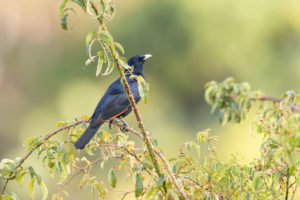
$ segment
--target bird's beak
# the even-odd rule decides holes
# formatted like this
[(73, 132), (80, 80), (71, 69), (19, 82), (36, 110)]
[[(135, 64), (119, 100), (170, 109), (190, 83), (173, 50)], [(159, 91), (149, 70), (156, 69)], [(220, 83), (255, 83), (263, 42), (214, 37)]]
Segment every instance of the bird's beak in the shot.
[(142, 60), (147, 60), (149, 58), (153, 56), (149, 54), (145, 54), (147, 55), (144, 55), (144, 59)]

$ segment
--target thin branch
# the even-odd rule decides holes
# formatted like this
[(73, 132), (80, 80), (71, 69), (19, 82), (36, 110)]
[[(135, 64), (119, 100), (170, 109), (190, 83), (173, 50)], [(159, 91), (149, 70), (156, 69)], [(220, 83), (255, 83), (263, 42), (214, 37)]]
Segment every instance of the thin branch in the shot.
[[(149, 175), (152, 175), (150, 171), (149, 170), (137, 156), (134, 152), (129, 151), (126, 147), (126, 146), (117, 145), (107, 144), (101, 144), (97, 146), (101, 147), (104, 146), (108, 146), (116, 148), (120, 148), (124, 150), (130, 155), (136, 159), (136, 161), (140, 163)], [(118, 124), (120, 128), (123, 125)], [(117, 124), (116, 122), (115, 125)]]
[(49, 140), (51, 137), (64, 130), (75, 126), (85, 122), (87, 122), (87, 120), (77, 120), (76, 122), (71, 124), (62, 126), (56, 130), (48, 134), (43, 138), (43, 142), (35, 146), (24, 156), (22, 158), (18, 163), (16, 166), (15, 170), (12, 176), (7, 179), (3, 187), (0, 195), (4, 194), (5, 192), (5, 190), (9, 181), (9, 180), (13, 179), (16, 175), (17, 170), (22, 167), (22, 165), (36, 149), (41, 146), (44, 142), (45, 141)]
[(65, 185), (69, 184), (72, 180), (82, 172), (82, 173), (86, 173), (87, 169), (91, 166), (96, 164), (102, 160), (104, 159), (101, 157), (100, 157), (96, 159), (89, 164), (82, 168), (78, 168), (79, 170), (75, 173), (64, 183), (60, 184), (61, 185)]
[(3, 195), (4, 195), (4, 193), (6, 189), (9, 179), (6, 179), (5, 183), (2, 189), (0, 197)]
[(289, 185), (289, 189), (290, 188), (297, 182), (295, 180), (293, 183)]
[[(257, 100), (262, 101), (269, 101), (278, 102), (278, 103), (283, 101), (283, 99), (282, 98), (274, 97), (263, 96), (259, 96), (257, 99)], [(300, 112), (300, 106), (297, 105), (289, 102), (288, 105), (289, 107), (298, 112)]]
[(297, 185), (296, 185), (293, 191), (291, 199), (292, 200), (294, 199), (296, 191), (297, 191)]
[(124, 200), (128, 194), (135, 192), (136, 191), (127, 191), (129, 192), (125, 192), (122, 197), (121, 200)]
[(188, 179), (189, 180), (195, 184), (202, 187), (198, 182), (187, 176), (183, 176), (175, 174), (174, 174), (176, 177), (184, 179)]
[(207, 141), (210, 149), (213, 153), (214, 154), (216, 161), (217, 159), (218, 164), (221, 164), (221, 162), (220, 162), (216, 153), (214, 149), (213, 148), (212, 144), (211, 143), (211, 139), (207, 139), (209, 140)]
[(286, 181), (286, 189), (285, 196), (285, 200), (288, 200), (289, 192), (289, 178), (290, 180), (289, 168), (287, 169), (288, 171), (287, 170)]
[[(189, 199), (184, 192), (180, 186), (176, 178), (175, 179), (175, 174), (173, 172), (169, 163), (161, 152), (151, 144), (151, 147), (154, 151), (160, 158), (162, 161), (166, 166), (170, 176), (173, 183), (177, 189), (181, 194), (184, 198), (185, 199)], [(128, 131), (136, 135), (142, 139), (143, 139), (143, 137), (141, 133), (127, 126), (123, 127)], [(115, 125), (120, 126), (118, 127), (122, 126), (121, 124), (115, 121), (111, 122)]]

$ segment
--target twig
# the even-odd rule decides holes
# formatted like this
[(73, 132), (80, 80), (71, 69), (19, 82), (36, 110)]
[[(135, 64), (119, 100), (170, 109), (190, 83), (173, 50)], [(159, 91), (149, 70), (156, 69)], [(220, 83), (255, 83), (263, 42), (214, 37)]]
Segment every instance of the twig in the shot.
[(4, 193), (6, 189), (9, 179), (6, 179), (5, 183), (2, 189), (0, 197), (3, 195), (4, 195)]
[[(130, 155), (136, 159), (143, 167), (149, 175), (152, 175), (150, 171), (149, 170), (137, 156), (136, 154), (130, 151), (126, 148), (126, 146), (117, 145), (107, 144), (101, 144), (97, 146), (101, 147), (103, 146), (107, 146), (109, 145), (111, 147), (120, 148), (124, 150)], [(118, 124), (118, 127), (120, 127), (123, 125)], [(117, 124), (116, 122), (115, 125)]]
[(190, 180), (192, 182), (197, 185), (202, 187), (198, 182), (187, 176), (183, 176), (175, 174), (174, 175), (179, 178), (180, 178), (184, 179), (182, 178)]
[(122, 197), (121, 200), (124, 200), (128, 194), (135, 192), (136, 191), (127, 191), (129, 192), (125, 192)]
[(293, 200), (296, 192), (297, 190), (297, 185), (296, 185), (293, 191), (292, 195), (291, 200)]
[(295, 180), (293, 183), (289, 185), (289, 189), (290, 188), (297, 182)]
[[(8, 183), (11, 178), (12, 180), (16, 175), (16, 171), (17, 173), (18, 167), (19, 169), (22, 165), (35, 150), (43, 144), (43, 142), (35, 146), (24, 156), (22, 158), (18, 163), (15, 168), (14, 174), (10, 177), (9, 177), (10, 179), (6, 179), (6, 181), (3, 187), (0, 195), (4, 194)], [(85, 122), (87, 122), (87, 120), (79, 120), (74, 123), (67, 125), (62, 126), (56, 130), (48, 134), (44, 137), (43, 141), (46, 141), (50, 139), (51, 137), (64, 130), (75, 126)]]
[(285, 200), (288, 200), (289, 192), (289, 178), (290, 180), (289, 168), (287, 169), (286, 182), (286, 189), (285, 196)]
[(64, 183), (60, 184), (61, 185), (65, 185), (69, 184), (72, 180), (82, 172), (83, 173), (85, 173), (87, 169), (91, 166), (96, 164), (102, 160), (104, 159), (101, 157), (100, 157), (96, 159), (89, 164), (82, 168), (78, 168), (80, 169), (75, 173)]
[[(175, 179), (175, 175), (172, 170), (169, 163), (168, 162), (161, 152), (151, 144), (151, 147), (154, 151), (160, 158), (162, 161), (166, 166), (173, 183), (179, 192), (180, 192), (184, 199), (189, 199), (184, 192), (180, 186), (176, 178)], [(141, 133), (127, 126), (123, 127), (128, 131), (136, 135), (142, 139), (143, 139), (143, 137)], [(115, 121), (114, 121), (112, 123), (120, 127), (122, 125)]]
[(222, 163), (220, 162), (216, 153), (211, 143), (211, 139), (207, 139), (209, 140), (207, 141), (210, 149), (213, 153), (214, 154), (216, 161), (217, 159), (218, 164)]
[[(269, 101), (278, 102), (278, 103), (283, 101), (283, 99), (281, 98), (273, 97), (263, 96), (259, 96), (257, 99), (257, 100), (262, 101)], [(288, 105), (288, 106), (298, 112), (300, 112), (300, 106), (297, 105), (289, 102)]]

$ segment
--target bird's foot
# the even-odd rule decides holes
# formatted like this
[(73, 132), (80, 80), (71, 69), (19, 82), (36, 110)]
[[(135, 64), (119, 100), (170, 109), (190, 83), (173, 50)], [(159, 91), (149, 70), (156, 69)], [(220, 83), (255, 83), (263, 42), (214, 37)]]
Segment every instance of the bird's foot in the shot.
[(125, 132), (127, 132), (128, 123), (122, 119), (121, 118), (115, 119), (117, 118), (110, 120), (108, 121), (109, 125), (109, 129), (111, 129), (111, 126), (115, 121), (118, 125), (120, 121), (121, 122), (124, 124), (120, 124), (119, 129), (120, 127), (120, 131)]
[(118, 119), (123, 123), (123, 126), (129, 126), (127, 122), (121, 118)]
[(120, 126), (120, 131), (123, 132), (127, 132), (127, 127), (129, 127), (125, 124), (124, 124)]
[(127, 132), (128, 123), (124, 120), (121, 118), (119, 118), (117, 119), (123, 123), (120, 127), (120, 130), (123, 132)]

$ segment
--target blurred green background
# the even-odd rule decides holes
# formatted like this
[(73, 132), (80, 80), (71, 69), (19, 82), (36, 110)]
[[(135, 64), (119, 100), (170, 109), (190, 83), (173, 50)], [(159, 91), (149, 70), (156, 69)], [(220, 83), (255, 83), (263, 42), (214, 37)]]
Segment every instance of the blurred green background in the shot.
[[(240, 125), (218, 125), (217, 115), (210, 115), (210, 109), (203, 99), (204, 85), (207, 81), (214, 80), (220, 81), (229, 76), (235, 77), (239, 81), (248, 81), (254, 89), (260, 89), (270, 96), (278, 96), (287, 90), (300, 88), (300, 1), (294, 0), (277, 1), (239, 0), (216, 1), (212, 0), (192, 1), (167, 0), (163, 1), (153, 0), (128, 0), (124, 1), (115, 1), (117, 8), (117, 15), (108, 25), (114, 38), (124, 46), (127, 58), (137, 54), (151, 53), (153, 57), (145, 64), (144, 70), (150, 87), (149, 103), (139, 105), (146, 126), (164, 149), (168, 157), (176, 155), (181, 144), (192, 139), (198, 131), (211, 127), (213, 134), (218, 135), (217, 150), (221, 159), (228, 160), (228, 153), (240, 152), (246, 164), (259, 154), (260, 137), (249, 131), (249, 125), (255, 114)], [(72, 29), (68, 31), (61, 30), (58, 9), (60, 1), (20, 0), (16, 1), (3, 1), (0, 11), (0, 158), (21, 156), (27, 151), (21, 144), (27, 137), (44, 135), (55, 129), (56, 122), (60, 120), (71, 120), (84, 115), (91, 115), (95, 106), (107, 87), (118, 75), (115, 71), (112, 75), (95, 77), (95, 65), (84, 66), (86, 58), (85, 36), (88, 32), (97, 28), (97, 23), (88, 16), (82, 16), (79, 24), (73, 15), (71, 22)], [(120, 199), (123, 190), (133, 190), (125, 179), (120, 181), (116, 190), (109, 193), (107, 199)], [(90, 199), (89, 192), (75, 189), (76, 185), (72, 184), (63, 188), (70, 191), (70, 199)], [(23, 199), (29, 199), (26, 187), (20, 190), (14, 184), (10, 184), (7, 189), (15, 192)], [(49, 177), (45, 181), (51, 188), (50, 193), (59, 189), (53, 178)], [(132, 113), (127, 119), (132, 126), (136, 126)], [(102, 180), (107, 178), (106, 174), (100, 171)], [(35, 155), (27, 164), (36, 162)], [(44, 169), (39, 168), (39, 173), (46, 174)]]

